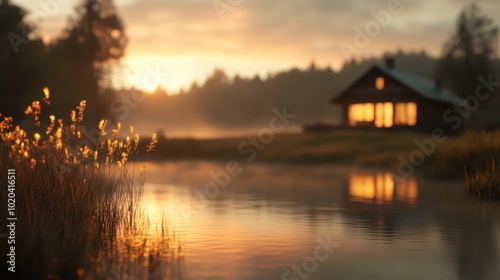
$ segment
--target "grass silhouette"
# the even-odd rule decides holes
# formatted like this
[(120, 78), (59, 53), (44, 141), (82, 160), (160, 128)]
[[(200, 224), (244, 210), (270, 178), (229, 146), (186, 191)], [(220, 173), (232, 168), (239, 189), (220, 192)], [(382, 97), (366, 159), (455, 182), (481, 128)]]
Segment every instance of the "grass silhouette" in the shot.
[[(24, 112), (33, 117), (35, 130), (29, 132), (13, 124), (13, 118), (3, 117), (0, 122), (0, 169), (3, 175), (10, 169), (15, 169), (16, 175), (16, 276), (20, 279), (159, 279), (179, 278), (180, 244), (167, 226), (167, 221), (163, 220), (154, 226), (145, 214), (141, 205), (144, 184), (147, 173), (146, 164), (136, 164), (135, 156), (139, 153), (139, 135), (134, 134), (134, 128), (130, 126), (129, 135), (121, 140), (117, 138), (121, 128), (119, 122), (111, 128), (106, 121), (101, 121), (98, 127), (89, 133), (81, 123), (84, 117), (86, 102), (82, 101), (70, 114), (71, 120), (68, 124), (52, 115), (45, 120), (49, 124), (42, 129), (42, 102), (34, 101)], [(143, 155), (153, 151), (156, 139), (154, 134)], [(7, 204), (1, 203), (1, 219), (6, 221)], [(49, 90), (45, 87), (43, 102), (50, 104)], [(8, 185), (6, 175), (0, 179), (2, 187)], [(7, 198), (7, 187), (0, 189), (3, 198)], [(7, 243), (1, 243), (4, 250)]]

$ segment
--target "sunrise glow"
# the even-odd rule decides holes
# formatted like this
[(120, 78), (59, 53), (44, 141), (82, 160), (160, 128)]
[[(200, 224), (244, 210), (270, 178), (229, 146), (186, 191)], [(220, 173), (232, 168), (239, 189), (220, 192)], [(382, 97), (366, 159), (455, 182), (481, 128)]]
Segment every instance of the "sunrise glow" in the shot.
[[(354, 39), (356, 34), (353, 28), (357, 26), (362, 28), (374, 18), (369, 10), (377, 11), (387, 8), (384, 3), (370, 3), (363, 9), (356, 9), (358, 2), (327, 2), (317, 5), (301, 5), (279, 1), (238, 1), (222, 18), (214, 8), (212, 1), (166, 1), (162, 2), (122, 0), (115, 2), (118, 11), (124, 20), (127, 34), (130, 40), (124, 63), (126, 69), (115, 83), (119, 86), (130, 86), (150, 90), (159, 85), (172, 91), (189, 87), (193, 81), (202, 81), (216, 68), (221, 68), (232, 75), (237, 74), (245, 76), (262, 75), (294, 67), (305, 68), (314, 60), (319, 67), (340, 68), (345, 60), (358, 59), (400, 49), (417, 51), (425, 48), (429, 54), (436, 56), (441, 55), (441, 46), (452, 29), (452, 25), (461, 8), (452, 1), (440, 2), (441, 10), (447, 10), (445, 14), (427, 8), (423, 2), (409, 2), (403, 7), (413, 12), (393, 16), (391, 23), (377, 36), (370, 40), (368, 47), (356, 48)], [(14, 2), (25, 6), (39, 26), (39, 32), (47, 42), (60, 34), (77, 0), (64, 1), (64, 5), (59, 5), (56, 13), (46, 14), (37, 1), (18, 0)], [(144, 85), (144, 76), (152, 66), (157, 66), (170, 75), (159, 82)], [(360, 50), (347, 58), (339, 46), (341, 41)], [(484, 3), (486, 12), (492, 15), (499, 14), (493, 3)], [(428, 20), (438, 26), (430, 35), (426, 28)], [(281, 10), (279, 22), (289, 23), (284, 25), (275, 20), (275, 12)], [(316, 20), (311, 20), (308, 15), (315, 15)], [(261, 22), (257, 18), (270, 18)], [(406, 29), (409, 24), (414, 28)], [(450, 23), (443, 26), (442, 22)]]

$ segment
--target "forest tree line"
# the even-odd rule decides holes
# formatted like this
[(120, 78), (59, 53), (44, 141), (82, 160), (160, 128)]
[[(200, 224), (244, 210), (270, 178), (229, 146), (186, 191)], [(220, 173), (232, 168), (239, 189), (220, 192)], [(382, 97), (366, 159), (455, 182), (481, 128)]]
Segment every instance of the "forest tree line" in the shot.
[[(500, 61), (497, 56), (498, 29), (491, 18), (487, 17), (476, 4), (465, 6), (457, 19), (455, 30), (444, 44), (441, 57), (432, 57), (424, 51), (387, 53), (378, 57), (366, 58), (359, 61), (346, 61), (340, 70), (334, 72), (330, 67), (318, 68), (313, 61), (307, 69), (296, 68), (268, 75), (265, 79), (258, 76), (244, 78), (239, 76), (229, 77), (221, 69), (217, 69), (201, 84), (193, 83), (190, 88), (171, 94), (160, 88), (131, 113), (133, 120), (142, 121), (152, 129), (156, 128), (165, 130), (166, 134), (199, 129), (230, 130), (265, 126), (269, 119), (272, 109), (287, 107), (289, 111), (299, 116), (294, 120), (296, 126), (321, 122), (331, 124), (340, 123), (340, 108), (330, 103), (331, 99), (363, 73), (375, 64), (383, 64), (387, 57), (394, 58), (397, 69), (438, 81), (446, 88), (463, 98), (474, 94), (480, 76), (487, 80), (500, 81)], [(497, 91), (487, 100), (482, 103), (479, 110), (473, 114), (468, 121), (470, 126), (481, 128), (493, 126), (500, 127), (500, 116), (496, 111), (500, 104), (500, 95)], [(129, 90), (121, 94), (132, 94)]]
[[(433, 79), (441, 79), (442, 85), (462, 97), (470, 95), (477, 85), (477, 77), (493, 75), (495, 81), (500, 80), (500, 62), (497, 56), (497, 44), (498, 30), (491, 19), (485, 16), (477, 5), (467, 5), (458, 17), (455, 30), (443, 47), (443, 56), (436, 58), (428, 55), (424, 50), (417, 52), (406, 52), (400, 51), (358, 61), (346, 61), (340, 70), (335, 71), (328, 67), (318, 68), (313, 61), (307, 69), (293, 68), (289, 70), (271, 74), (264, 78), (257, 76), (253, 77), (227, 76), (222, 69), (217, 69), (201, 84), (194, 83), (187, 89), (172, 93), (159, 88), (150, 96), (136, 89), (112, 89), (112, 71), (118, 67), (117, 62), (124, 57), (127, 40), (124, 25), (111, 0), (85, 0), (76, 8), (76, 13), (58, 38), (45, 43), (37, 34), (36, 27), (26, 22), (26, 11), (7, 0), (0, 0), (0, 63), (0, 88), (1, 95), (0, 112), (5, 116), (12, 116), (19, 121), (25, 118), (23, 112), (30, 101), (41, 99), (44, 86), (50, 88), (52, 102), (45, 112), (67, 118), (70, 111), (82, 100), (87, 100), (86, 117), (89, 123), (95, 124), (100, 118), (111, 118), (117, 121), (144, 124), (150, 129), (163, 129), (168, 135), (173, 131), (187, 131), (206, 128), (231, 129), (258, 127), (266, 124), (273, 108), (287, 107), (288, 111), (298, 115), (295, 125), (311, 124), (316, 122), (339, 123), (339, 109), (329, 102), (335, 95), (375, 63), (383, 63), (386, 57), (394, 58), (398, 69)], [(496, 93), (471, 120), (481, 124), (500, 122), (500, 118), (494, 111), (500, 102)], [(137, 107), (128, 105), (126, 100), (138, 95), (147, 97), (139, 102)]]
[[(313, 63), (305, 69), (294, 68), (270, 75), (264, 79), (258, 76), (251, 77), (229, 76), (218, 68), (201, 84), (194, 83), (187, 89), (172, 93), (159, 88), (151, 95), (147, 94), (145, 99), (135, 108), (116, 105), (118, 119), (122, 116), (149, 129), (163, 129), (167, 135), (178, 134), (189, 135), (189, 130), (237, 130), (241, 128), (258, 128), (265, 127), (272, 116), (272, 109), (287, 107), (288, 112), (298, 115), (292, 125), (299, 126), (320, 122), (328, 124), (340, 124), (340, 107), (329, 102), (338, 93), (375, 64), (383, 64), (387, 57), (394, 58), (397, 69), (434, 80), (437, 67), (441, 60), (430, 56), (425, 51), (405, 53), (401, 51), (394, 53), (387, 53), (378, 57), (355, 61), (346, 62), (341, 70), (335, 71), (328, 67), (320, 68)], [(475, 113), (471, 121), (480, 122), (475, 125), (486, 125), (492, 123), (500, 124), (500, 116), (495, 111), (500, 105), (500, 97), (498, 93), (481, 105), (481, 110)], [(496, 81), (500, 81), (500, 60), (493, 60), (491, 65)], [(121, 95), (131, 95), (135, 90), (123, 90)]]
[(43, 88), (48, 87), (50, 91), (50, 106), (43, 107), (44, 114), (53, 114), (60, 118), (68, 118), (70, 110), (75, 108), (81, 100), (87, 100), (85, 122), (95, 124), (99, 118), (103, 117), (101, 113), (114, 97), (110, 93), (110, 73), (124, 55), (127, 39), (122, 21), (117, 14), (113, 1), (109, 0), (85, 0), (75, 9), (76, 14), (71, 18), (59, 37), (53, 39), (49, 42), (44, 42), (37, 30), (37, 26), (27, 21), (27, 12), (22, 8), (13, 4), (8, 0), (0, 0), (0, 79), (0, 89), (1, 99), (0, 112), (5, 116), (12, 116), (15, 122), (19, 123), (26, 118), (24, 111), (33, 100), (41, 100), (44, 95)]

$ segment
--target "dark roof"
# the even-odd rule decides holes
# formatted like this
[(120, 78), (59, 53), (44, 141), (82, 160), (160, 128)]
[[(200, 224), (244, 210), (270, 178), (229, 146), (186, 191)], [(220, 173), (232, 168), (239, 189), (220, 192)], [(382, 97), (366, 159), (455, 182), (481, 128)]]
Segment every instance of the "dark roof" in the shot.
[[(447, 89), (440, 86), (436, 86), (436, 82), (427, 78), (412, 74), (399, 70), (379, 65), (374, 65), (369, 71), (374, 70), (372, 69), (377, 68), (389, 76), (403, 84), (418, 94), (427, 99), (433, 100), (446, 103), (464, 105), (464, 100), (460, 98), (452, 92)], [(352, 86), (351, 84), (348, 88)], [(339, 97), (342, 93), (338, 95)], [(335, 101), (335, 97), (333, 101)]]

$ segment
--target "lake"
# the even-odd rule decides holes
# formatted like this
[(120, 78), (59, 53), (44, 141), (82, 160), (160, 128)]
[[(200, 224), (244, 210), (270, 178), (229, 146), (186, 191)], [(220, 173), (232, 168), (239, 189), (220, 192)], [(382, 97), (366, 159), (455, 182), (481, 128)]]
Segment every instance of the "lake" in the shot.
[(475, 279), (500, 279), (500, 204), (479, 202), (465, 196), (459, 183), (453, 182), (432, 181), (414, 177), (404, 178), (383, 170), (353, 168), (331, 165), (280, 165), (258, 164), (239, 165), (239, 174), (230, 175), (225, 162), (206, 162), (180, 161), (149, 165), (150, 173), (145, 187), (144, 198), (145, 209), (153, 222), (167, 216), (170, 227), (182, 245), (179, 279), (287, 279), (291, 280), (370, 279), (398, 280), (403, 279)]

